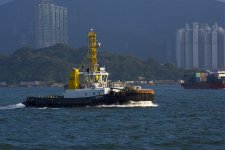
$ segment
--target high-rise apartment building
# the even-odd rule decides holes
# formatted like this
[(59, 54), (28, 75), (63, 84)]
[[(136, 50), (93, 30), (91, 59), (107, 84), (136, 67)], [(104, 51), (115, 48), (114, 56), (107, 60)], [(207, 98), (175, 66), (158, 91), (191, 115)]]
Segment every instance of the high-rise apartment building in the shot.
[(193, 26), (193, 67), (195, 68), (199, 68), (199, 25), (198, 23), (194, 23)]
[(201, 69), (207, 69), (214, 70), (225, 69), (225, 45), (224, 47), (225, 41), (225, 30), (221, 27), (220, 27), (216, 24), (215, 24), (211, 27), (210, 28), (207, 24), (201, 25), (198, 23), (193, 23), (193, 26), (191, 27), (187, 24), (185, 28), (179, 29), (177, 30), (176, 45), (176, 61), (178, 68), (192, 69), (196, 68)]
[(67, 8), (59, 6), (57, 6), (54, 4), (53, 0), (38, 0), (37, 9), (37, 21), (36, 25), (37, 29), (36, 34), (36, 48), (41, 48), (51, 46), (59, 43), (63, 43), (67, 44), (68, 42), (68, 27), (67, 23), (68, 19)]
[(191, 37), (193, 36), (193, 32), (191, 28), (190, 29), (189, 25), (186, 25), (185, 35), (185, 39), (184, 44), (185, 42), (185, 50), (184, 48), (185, 55), (184, 53), (185, 57), (185, 61), (184, 65), (188, 68), (191, 68), (193, 63), (193, 56), (192, 58), (193, 52), (192, 50), (193, 46), (193, 41)]
[(217, 29), (218, 31), (218, 26), (216, 25), (215, 24), (212, 28), (212, 68), (213, 70), (217, 70), (218, 68), (218, 45), (217, 47), (218, 43), (218, 33)]
[(176, 44), (176, 50), (177, 50), (176, 52), (176, 56), (180, 56), (175, 58), (178, 60), (176, 60), (177, 64), (178, 67), (181, 68), (185, 65), (186, 62), (183, 61), (187, 60), (185, 58), (185, 50), (186, 44), (185, 46), (185, 41), (186, 35), (185, 37), (186, 32), (185, 34), (185, 29), (181, 29), (177, 31), (177, 35), (176, 40), (177, 41)]

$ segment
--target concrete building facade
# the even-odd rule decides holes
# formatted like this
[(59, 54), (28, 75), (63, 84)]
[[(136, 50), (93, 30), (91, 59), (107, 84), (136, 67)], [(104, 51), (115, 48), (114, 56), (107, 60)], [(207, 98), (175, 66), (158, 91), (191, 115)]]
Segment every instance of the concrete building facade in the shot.
[(220, 27), (216, 24), (215, 23), (212, 27), (208, 27), (210, 26), (206, 24), (193, 23), (193, 26), (191, 27), (187, 24), (185, 28), (182, 28), (177, 30), (176, 41), (176, 63), (179, 68), (192, 69), (198, 69), (219, 70), (223, 70), (225, 66), (225, 34), (225, 30), (221, 27)]
[(37, 7), (36, 18), (37, 16), (36, 31), (36, 48), (42, 48), (54, 45), (60, 43), (68, 44), (68, 16), (67, 8), (59, 6), (56, 6), (53, 1), (54, 0), (38, 0)]

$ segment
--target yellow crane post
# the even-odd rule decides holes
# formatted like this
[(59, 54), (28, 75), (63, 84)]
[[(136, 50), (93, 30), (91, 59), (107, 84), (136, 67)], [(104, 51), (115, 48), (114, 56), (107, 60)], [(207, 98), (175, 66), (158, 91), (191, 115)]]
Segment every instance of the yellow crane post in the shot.
[(92, 72), (97, 72), (98, 65), (97, 54), (97, 49), (99, 46), (99, 44), (97, 42), (97, 36), (95, 32), (94, 32), (92, 28), (91, 30), (88, 34), (88, 42), (89, 46), (88, 44), (89, 51), (88, 56), (89, 54), (89, 67), (91, 72), (94, 73)]

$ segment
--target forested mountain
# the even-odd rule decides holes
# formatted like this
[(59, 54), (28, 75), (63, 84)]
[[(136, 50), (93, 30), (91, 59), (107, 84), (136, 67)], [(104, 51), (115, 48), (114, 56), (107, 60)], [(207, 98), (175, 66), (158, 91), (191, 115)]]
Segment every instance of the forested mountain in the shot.
[[(21, 81), (46, 81), (61, 82), (65, 83), (69, 77), (69, 73), (73, 67), (81, 67), (81, 65), (85, 65), (85, 58), (87, 58), (87, 48), (74, 49), (69, 47), (65, 45), (57, 45), (48, 48), (40, 49), (23, 48), (17, 50), (9, 56), (0, 55), (0, 68), (1, 72), (0, 77), (0, 82), (5, 81), (9, 83), (17, 83)], [(101, 51), (99, 54), (99, 64), (104, 65), (109, 73), (112, 80), (138, 80), (139, 76), (144, 77), (145, 80), (162, 79), (179, 79), (182, 75), (184, 71), (182, 70), (178, 70), (174, 65), (170, 64), (157, 64), (154, 60), (150, 59), (143, 60), (135, 57), (125, 55), (117, 54), (113, 54), (107, 51)]]
[[(80, 47), (86, 45), (86, 33), (90, 28), (94, 28), (97, 32), (99, 37), (99, 41), (103, 43), (104, 48), (112, 52), (128, 53), (136, 55), (140, 57), (147, 58), (151, 57), (162, 62), (166, 62), (169, 54), (174, 58), (175, 37), (176, 29), (183, 27), (187, 23), (195, 22), (212, 24), (218, 22), (220, 26), (224, 25), (225, 8), (224, 3), (213, 0), (92, 0), (55, 0), (56, 4), (68, 7), (69, 19), (69, 45), (75, 47)], [(15, 1), (0, 6), (0, 51), (9, 53), (20, 47), (22, 43), (26, 40), (30, 47), (34, 45), (35, 26), (34, 21), (35, 16), (34, 13), (34, 0), (13, 0)]]

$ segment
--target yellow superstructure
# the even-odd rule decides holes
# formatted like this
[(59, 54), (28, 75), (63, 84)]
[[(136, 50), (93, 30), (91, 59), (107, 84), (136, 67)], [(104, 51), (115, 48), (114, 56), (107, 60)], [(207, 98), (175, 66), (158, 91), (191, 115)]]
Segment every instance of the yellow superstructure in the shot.
[(89, 67), (91, 72), (97, 72), (98, 65), (97, 54), (97, 49), (99, 46), (97, 42), (97, 36), (95, 32), (94, 33), (93, 28), (88, 34), (88, 40), (89, 56)]
[(79, 69), (73, 69), (73, 70), (70, 75), (68, 86), (68, 89), (79, 89), (79, 83), (80, 85), (79, 80), (80, 80), (79, 77), (80, 79), (79, 74)]
[[(108, 74), (107, 72), (101, 73), (104, 71), (98, 66), (97, 53), (97, 48), (101, 45), (97, 43), (97, 35), (92, 28), (90, 32), (88, 32), (88, 65), (87, 72), (79, 72), (79, 69), (73, 69), (73, 70), (70, 74), (70, 76), (68, 84), (67, 89), (79, 89), (84, 86), (89, 87), (107, 85), (102, 83), (102, 82), (108, 79)], [(103, 77), (104, 75), (104, 79)]]

